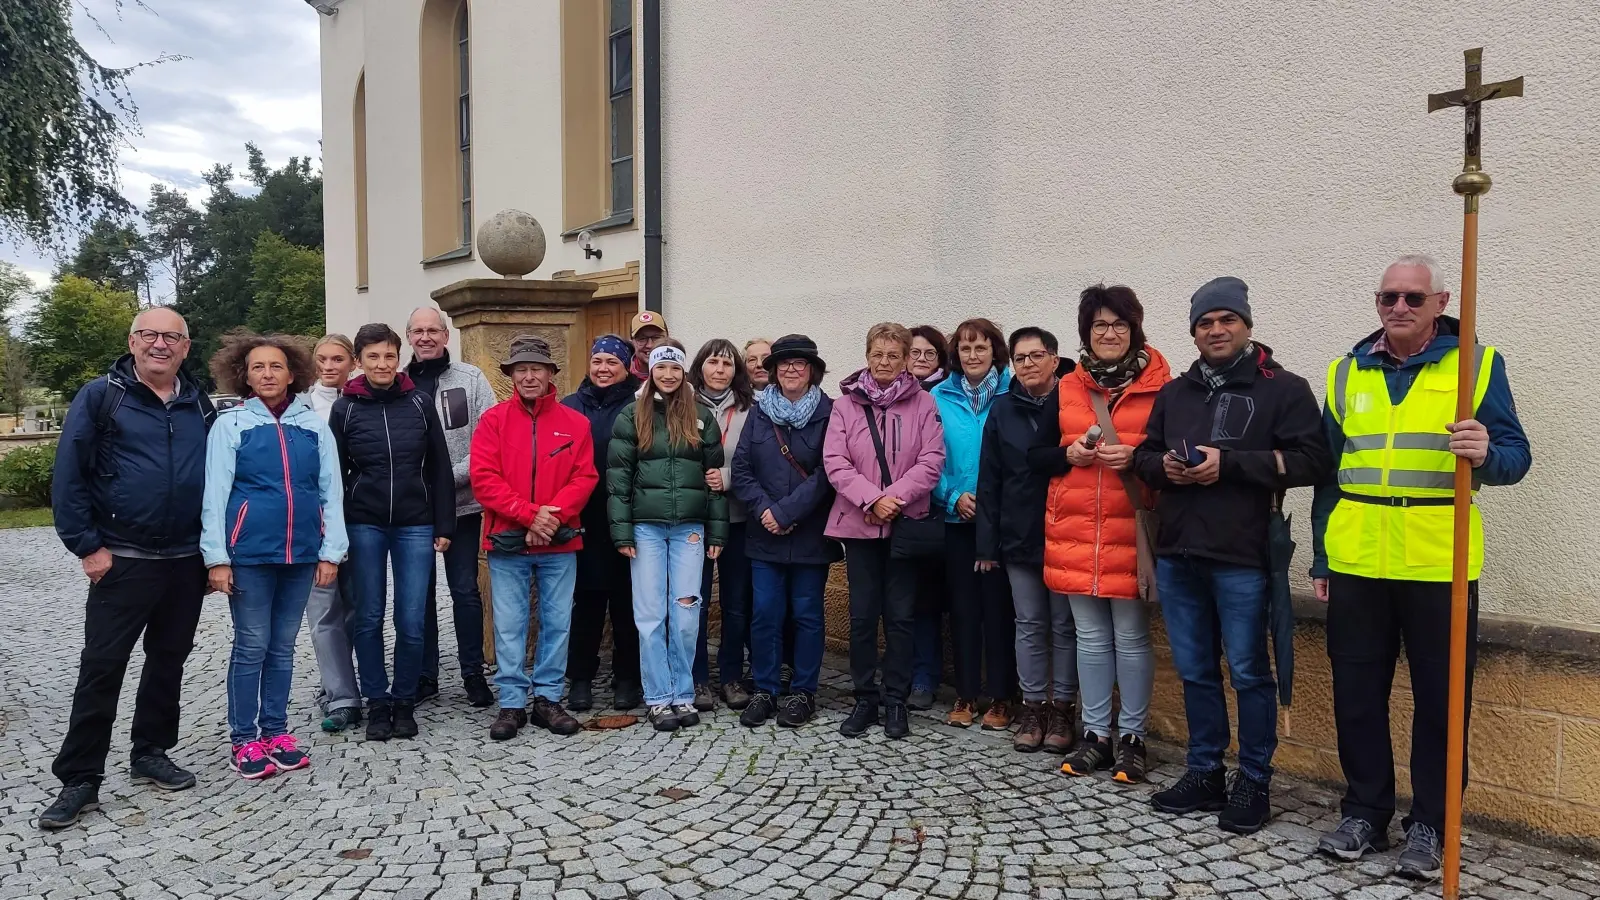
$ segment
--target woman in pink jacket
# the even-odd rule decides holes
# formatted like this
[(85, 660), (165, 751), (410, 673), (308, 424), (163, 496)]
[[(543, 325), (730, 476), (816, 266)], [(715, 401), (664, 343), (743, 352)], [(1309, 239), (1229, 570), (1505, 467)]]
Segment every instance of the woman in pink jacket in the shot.
[[(906, 369), (912, 337), (908, 329), (898, 323), (879, 323), (867, 334), (867, 366), (840, 381), (841, 398), (833, 404), (824, 445), (823, 465), (836, 494), (824, 533), (845, 544), (851, 620), (850, 659), (856, 705), (840, 730), (845, 737), (858, 737), (878, 721), (879, 687), (874, 673), (879, 668), (877, 636), (881, 617), (886, 647), (882, 663), (886, 737), (903, 739), (909, 732), (907, 701), (911, 680), (916, 573), (920, 560), (893, 557), (890, 536), (896, 520), (929, 516), (931, 491), (938, 482), (945, 455), (944, 438), (933, 400)], [(884, 457), (881, 464), (877, 448), (881, 440)]]

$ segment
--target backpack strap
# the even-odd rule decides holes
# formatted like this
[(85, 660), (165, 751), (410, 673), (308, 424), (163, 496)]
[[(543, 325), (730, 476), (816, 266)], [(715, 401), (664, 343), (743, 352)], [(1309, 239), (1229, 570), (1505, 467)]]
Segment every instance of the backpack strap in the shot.
[(97, 436), (106, 436), (114, 433), (114, 417), (126, 396), (127, 390), (121, 383), (108, 375), (104, 377), (106, 386), (100, 397), (96, 412), (95, 429)]
[(865, 405), (865, 413), (869, 430), (875, 449), (882, 477), (882, 487), (887, 488), (892, 482), (890, 471), (886, 458), (884, 443), (877, 424), (873, 407), (869, 405)]

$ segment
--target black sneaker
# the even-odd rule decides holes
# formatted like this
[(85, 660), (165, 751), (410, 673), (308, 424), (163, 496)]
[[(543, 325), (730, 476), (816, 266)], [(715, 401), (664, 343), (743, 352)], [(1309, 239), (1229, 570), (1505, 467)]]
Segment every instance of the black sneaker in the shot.
[(907, 705), (909, 709), (921, 711), (931, 710), (935, 700), (933, 689), (919, 687), (912, 690), (907, 699)]
[(669, 732), (677, 730), (680, 724), (675, 708), (667, 704), (650, 707), (647, 714), (648, 719), (656, 730), (662, 732)]
[(1414, 822), (1408, 827), (1406, 845), (1399, 855), (1394, 875), (1412, 880), (1431, 881), (1441, 878), (1441, 859), (1442, 847), (1439, 833), (1430, 826)]
[(374, 741), (387, 741), (394, 735), (394, 726), (393, 707), (388, 701), (375, 701), (369, 704), (366, 732), (366, 739)]
[(1382, 852), (1388, 850), (1390, 845), (1387, 834), (1375, 827), (1370, 821), (1347, 815), (1335, 830), (1322, 837), (1317, 846), (1318, 852), (1339, 860), (1349, 862), (1357, 861), (1369, 852)]
[(404, 739), (415, 738), (420, 730), (414, 717), (414, 704), (408, 703), (395, 703), (393, 707), (393, 737)]
[(1060, 768), (1062, 773), (1074, 776), (1087, 776), (1109, 767), (1113, 760), (1113, 748), (1109, 738), (1100, 736), (1091, 731), (1086, 731), (1075, 747), (1067, 753)]
[(1112, 777), (1114, 781), (1125, 784), (1138, 784), (1145, 781), (1148, 769), (1147, 752), (1144, 741), (1135, 734), (1123, 734), (1119, 742), (1116, 757), (1116, 761), (1112, 769)]
[(673, 708), (678, 720), (679, 727), (691, 727), (700, 724), (701, 718), (695, 704), (676, 704)]
[(1237, 776), (1229, 793), (1227, 806), (1219, 813), (1218, 827), (1231, 833), (1245, 835), (1253, 834), (1261, 830), (1271, 817), (1270, 794), (1269, 783), (1250, 778), (1241, 772)]
[(852, 712), (841, 725), (839, 731), (842, 736), (854, 738), (862, 736), (871, 726), (878, 724), (877, 702), (875, 698), (857, 697)]
[(164, 754), (148, 754), (133, 760), (130, 772), (132, 782), (136, 784), (152, 784), (165, 791), (179, 791), (194, 787), (196, 782), (195, 775), (178, 767)]
[(463, 678), (464, 689), (471, 706), (477, 708), (486, 708), (494, 705), (496, 701), (485, 677), (481, 674), (469, 674)]
[(789, 693), (782, 699), (777, 717), (777, 721), (780, 726), (792, 728), (801, 726), (809, 722), (815, 712), (815, 700), (811, 693), (803, 691)]
[(643, 702), (642, 689), (637, 683), (613, 680), (613, 687), (614, 696), (613, 708), (618, 711), (629, 711), (639, 707)]
[(39, 817), (36, 824), (42, 830), (57, 830), (69, 827), (77, 823), (82, 813), (95, 811), (100, 808), (97, 782), (89, 781), (64, 786), (56, 799)]
[(910, 732), (907, 705), (903, 702), (889, 701), (885, 707), (885, 736), (891, 739), (901, 739), (907, 737)]
[(1159, 811), (1172, 814), (1185, 815), (1196, 811), (1215, 812), (1222, 810), (1228, 801), (1225, 769), (1220, 768), (1207, 772), (1190, 769), (1170, 788), (1156, 793), (1151, 797), (1152, 806)]
[(358, 725), (363, 720), (360, 707), (342, 707), (328, 713), (321, 724), (322, 731), (329, 733), (338, 733)]
[(439, 691), (438, 684), (436, 679), (424, 676), (419, 678), (417, 686), (417, 702), (422, 702), (437, 696)]
[(763, 691), (758, 691), (750, 697), (740, 716), (740, 724), (745, 727), (754, 728), (766, 723), (774, 714), (776, 708), (771, 694)]
[(584, 712), (593, 709), (593, 699), (592, 682), (585, 680), (573, 680), (570, 685), (567, 708), (574, 712)]

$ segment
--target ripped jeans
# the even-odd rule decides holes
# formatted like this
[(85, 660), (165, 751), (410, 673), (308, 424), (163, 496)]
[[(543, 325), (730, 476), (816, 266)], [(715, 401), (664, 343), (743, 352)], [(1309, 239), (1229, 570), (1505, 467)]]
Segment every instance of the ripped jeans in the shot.
[(632, 529), (636, 554), (631, 563), (634, 618), (639, 632), (641, 679), (648, 706), (692, 704), (694, 698), (693, 667), (700, 619), (702, 570), (706, 552), (706, 530), (703, 523), (681, 523), (673, 526), (635, 522)]

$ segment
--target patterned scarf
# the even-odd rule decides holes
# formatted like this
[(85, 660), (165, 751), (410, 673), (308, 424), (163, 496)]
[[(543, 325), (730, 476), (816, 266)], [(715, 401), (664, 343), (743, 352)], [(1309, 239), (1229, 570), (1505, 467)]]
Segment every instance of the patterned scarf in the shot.
[(798, 401), (789, 401), (777, 385), (773, 383), (757, 395), (757, 403), (763, 412), (776, 424), (792, 428), (803, 428), (810, 420), (818, 406), (822, 393), (819, 387), (812, 384)]
[(1217, 390), (1227, 383), (1233, 373), (1244, 361), (1252, 356), (1255, 350), (1255, 344), (1249, 341), (1236, 357), (1218, 367), (1212, 367), (1202, 358), (1198, 361), (1201, 374), (1212, 391)]
[(868, 370), (863, 368), (842, 380), (840, 386), (844, 393), (855, 393), (868, 401), (871, 405), (880, 410), (886, 410), (896, 403), (921, 389), (919, 382), (907, 371), (903, 371), (886, 386), (880, 386), (873, 378)]
[(1118, 394), (1134, 381), (1149, 364), (1149, 354), (1144, 348), (1113, 361), (1105, 361), (1098, 358), (1087, 347), (1080, 350), (1080, 364), (1098, 385), (1114, 395)]
[(973, 385), (965, 375), (960, 376), (960, 384), (974, 413), (982, 413), (992, 403), (998, 388), (1000, 370), (998, 366), (992, 366), (977, 385)]

